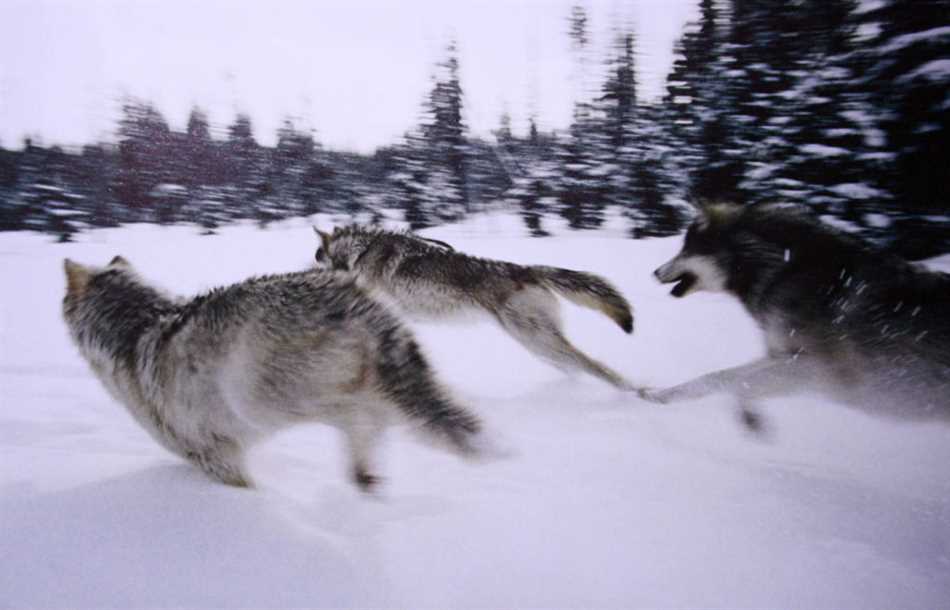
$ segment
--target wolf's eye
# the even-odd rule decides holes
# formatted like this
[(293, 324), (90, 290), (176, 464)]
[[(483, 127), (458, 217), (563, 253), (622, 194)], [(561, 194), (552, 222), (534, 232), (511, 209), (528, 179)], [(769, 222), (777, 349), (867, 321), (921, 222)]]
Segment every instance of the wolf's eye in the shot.
[(695, 253), (708, 253), (714, 251), (714, 241), (711, 235), (706, 231), (696, 230), (695, 227), (688, 229), (684, 242), (683, 249)]
[(693, 247), (697, 239), (695, 229), (691, 226), (687, 231), (684, 240), (684, 248), (689, 248)]

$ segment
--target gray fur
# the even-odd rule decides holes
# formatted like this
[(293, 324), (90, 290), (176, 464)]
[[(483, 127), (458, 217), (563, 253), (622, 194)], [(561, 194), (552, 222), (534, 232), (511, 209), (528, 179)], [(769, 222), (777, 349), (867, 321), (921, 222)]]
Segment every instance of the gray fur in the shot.
[(254, 278), (186, 300), (170, 298), (141, 280), (124, 259), (118, 257), (106, 268), (90, 268), (66, 260), (68, 286), (62, 309), (72, 337), (102, 382), (160, 444), (226, 484), (249, 485), (243, 457), (249, 446), (288, 426), (305, 422), (323, 422), (338, 428), (346, 435), (352, 480), (365, 489), (377, 481), (372, 464), (372, 450), (384, 428), (399, 419), (408, 420), (458, 454), (469, 456), (477, 454), (481, 425), (476, 417), (454, 403), (437, 381), (411, 333), (381, 304), (367, 296), (352, 278), (318, 270)]
[(533, 353), (561, 368), (585, 371), (621, 389), (632, 389), (631, 385), (619, 374), (583, 353), (570, 343), (562, 332), (556, 293), (577, 304), (598, 310), (609, 316), (627, 333), (632, 332), (633, 320), (630, 306), (624, 297), (604, 279), (592, 274), (544, 266), (525, 266), (503, 261), (484, 259), (457, 252), (448, 244), (407, 233), (392, 232), (354, 225), (335, 229), (332, 234), (318, 232), (323, 242), (316, 255), (316, 262), (355, 273), (363, 284), (394, 299), (407, 315), (425, 318), (444, 318), (471, 312), (486, 312), (496, 319), (503, 329)]
[(856, 238), (824, 225), (800, 208), (778, 205), (743, 207), (718, 205), (707, 208), (688, 230), (681, 253), (655, 271), (663, 283), (674, 283), (673, 294), (680, 297), (698, 289), (721, 290), (736, 296), (766, 334), (767, 357), (740, 367), (714, 372), (668, 389), (643, 393), (646, 397), (663, 403), (694, 398), (721, 390), (737, 396), (746, 423), (756, 425), (755, 401), (764, 397), (816, 390), (865, 410), (907, 418), (950, 420), (950, 275), (927, 270), (876, 250)]

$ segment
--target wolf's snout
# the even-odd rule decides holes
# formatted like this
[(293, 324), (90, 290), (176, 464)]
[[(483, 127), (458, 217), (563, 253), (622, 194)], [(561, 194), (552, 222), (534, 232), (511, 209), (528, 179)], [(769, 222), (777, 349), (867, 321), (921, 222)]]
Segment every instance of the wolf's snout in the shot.
[(695, 287), (698, 279), (696, 275), (683, 267), (678, 256), (673, 259), (656, 269), (654, 272), (655, 277), (662, 283), (667, 284), (676, 282), (670, 293), (675, 297), (683, 297)]
[(678, 273), (675, 268), (676, 258), (658, 267), (654, 272), (654, 276), (662, 283), (667, 283), (674, 280)]

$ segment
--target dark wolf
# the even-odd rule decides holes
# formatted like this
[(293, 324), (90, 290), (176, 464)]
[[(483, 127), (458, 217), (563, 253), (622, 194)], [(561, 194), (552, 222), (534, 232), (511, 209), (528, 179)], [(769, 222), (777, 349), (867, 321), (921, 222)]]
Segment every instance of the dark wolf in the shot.
[(333, 234), (317, 231), (322, 242), (316, 253), (316, 262), (355, 273), (363, 284), (392, 298), (408, 315), (423, 318), (445, 318), (469, 312), (486, 311), (514, 338), (533, 353), (562, 369), (584, 371), (622, 389), (632, 389), (630, 383), (617, 373), (583, 353), (569, 342), (562, 332), (556, 293), (576, 304), (600, 311), (609, 317), (628, 334), (633, 331), (633, 317), (630, 305), (620, 293), (604, 279), (593, 274), (545, 266), (525, 266), (503, 261), (479, 258), (456, 251), (446, 243), (410, 234), (353, 225), (334, 229)]
[(744, 422), (754, 428), (761, 423), (753, 405), (758, 399), (801, 391), (818, 391), (865, 410), (899, 417), (950, 421), (950, 275), (930, 271), (879, 250), (857, 238), (826, 225), (798, 206), (768, 204), (745, 207), (716, 205), (706, 207), (687, 231), (681, 252), (654, 272), (659, 281), (673, 284), (672, 294), (679, 298), (698, 290), (723, 291), (737, 297), (765, 334), (767, 356), (746, 365), (714, 372), (671, 388), (643, 393), (647, 398), (662, 402), (690, 399), (721, 391), (736, 395)]
[(298, 423), (321, 422), (340, 428), (348, 444), (350, 476), (364, 490), (377, 482), (371, 454), (385, 426), (405, 419), (449, 449), (466, 457), (479, 453), (482, 424), (477, 417), (455, 403), (437, 381), (412, 335), (383, 305), (368, 297), (352, 279), (321, 270), (259, 277), (186, 300), (171, 298), (142, 280), (124, 259), (117, 257), (105, 268), (88, 267), (66, 260), (67, 291), (63, 304), (63, 314), (75, 343), (110, 392), (160, 444), (222, 482), (243, 487), (250, 483), (244, 464), (247, 447), (281, 429)]

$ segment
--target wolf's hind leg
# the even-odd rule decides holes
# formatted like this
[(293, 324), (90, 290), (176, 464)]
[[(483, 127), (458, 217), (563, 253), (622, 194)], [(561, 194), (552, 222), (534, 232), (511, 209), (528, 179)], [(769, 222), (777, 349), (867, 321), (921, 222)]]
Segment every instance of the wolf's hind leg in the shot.
[(507, 308), (497, 313), (497, 317), (502, 327), (514, 338), (531, 352), (559, 368), (569, 370), (581, 370), (601, 379), (622, 390), (631, 390), (636, 389), (626, 379), (608, 367), (588, 356), (571, 344), (561, 331), (555, 312), (545, 311), (539, 308), (529, 312), (523, 312), (513, 308)]
[(378, 390), (384, 399), (411, 422), (415, 424), (433, 440), (440, 441), (443, 446), (464, 457), (478, 457), (486, 454), (490, 445), (484, 435), (482, 423), (478, 417), (457, 403), (436, 379), (418, 345), (408, 333), (403, 332), (400, 337), (389, 342), (385, 349), (381, 349), (377, 364)]
[(252, 483), (244, 468), (244, 450), (237, 442), (230, 439), (215, 436), (212, 446), (207, 448), (187, 452), (187, 457), (212, 478), (228, 485), (239, 487), (251, 487)]
[(767, 418), (763, 415), (754, 401), (741, 395), (738, 399), (738, 412), (739, 420), (745, 429), (751, 433), (757, 435), (765, 434), (767, 430)]
[(373, 420), (369, 418), (362, 418), (358, 421), (350, 422), (343, 428), (349, 456), (349, 473), (353, 481), (361, 491), (370, 492), (382, 481), (381, 477), (375, 472), (373, 456), (373, 452), (381, 437), (385, 426), (384, 422)]

